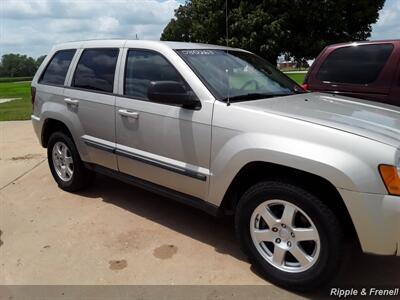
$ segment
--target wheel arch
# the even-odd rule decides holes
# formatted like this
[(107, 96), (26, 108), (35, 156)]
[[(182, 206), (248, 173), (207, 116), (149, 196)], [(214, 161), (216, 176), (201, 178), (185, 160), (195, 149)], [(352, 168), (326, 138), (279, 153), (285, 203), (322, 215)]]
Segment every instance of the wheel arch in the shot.
[(294, 168), (269, 162), (258, 161), (248, 163), (240, 169), (230, 184), (221, 202), (219, 210), (220, 215), (234, 215), (239, 201), (244, 192), (253, 185), (261, 181), (270, 180), (274, 180), (297, 185), (321, 199), (338, 217), (344, 229), (345, 228), (350, 228), (348, 236), (356, 236), (356, 230), (343, 198), (333, 184), (328, 180), (318, 175)]
[(52, 118), (49, 118), (45, 119), (42, 127), (41, 138), (42, 147), (47, 148), (48, 142), (50, 137), (52, 133), (59, 131), (63, 132), (67, 135), (73, 140), (73, 137), (71, 131), (65, 123), (59, 120)]

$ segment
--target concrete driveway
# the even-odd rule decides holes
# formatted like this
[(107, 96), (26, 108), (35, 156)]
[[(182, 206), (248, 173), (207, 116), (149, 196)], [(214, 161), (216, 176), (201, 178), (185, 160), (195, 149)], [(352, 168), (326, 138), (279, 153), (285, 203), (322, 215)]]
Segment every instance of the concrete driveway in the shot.
[[(288, 299), (307, 298), (328, 295), (328, 288), (309, 295), (297, 295), (272, 286), (258, 275), (249, 264), (236, 243), (232, 225), (229, 220), (217, 220), (201, 212), (161, 197), (99, 175), (92, 187), (78, 194), (67, 193), (57, 188), (48, 168), (45, 152), (38, 144), (29, 121), (0, 122), (1, 137), (0, 146), (0, 231), (0, 284), (7, 285), (133, 285), (260, 285), (264, 287), (263, 295)], [(398, 286), (400, 275), (400, 259), (392, 257), (380, 257), (349, 253), (345, 266), (331, 286)]]

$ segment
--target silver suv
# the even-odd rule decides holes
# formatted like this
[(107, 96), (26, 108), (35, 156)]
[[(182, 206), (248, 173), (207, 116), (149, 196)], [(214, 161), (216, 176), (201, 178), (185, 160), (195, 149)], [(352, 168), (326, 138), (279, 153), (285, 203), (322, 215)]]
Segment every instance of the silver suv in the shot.
[(127, 40), (100, 40), (67, 43), (54, 47), (32, 80), (33, 125), (42, 146), (47, 148), (50, 171), (60, 188), (72, 192), (87, 186), (96, 172), (106, 174), (194, 206), (215, 215), (233, 215), (238, 238), (249, 259), (269, 281), (290, 289), (303, 290), (314, 288), (328, 281), (338, 269), (345, 249), (344, 242), (346, 237), (360, 243), (363, 252), (385, 255), (400, 255), (400, 108), (329, 94), (304, 92), (298, 85), (261, 58), (244, 50), (201, 44)]

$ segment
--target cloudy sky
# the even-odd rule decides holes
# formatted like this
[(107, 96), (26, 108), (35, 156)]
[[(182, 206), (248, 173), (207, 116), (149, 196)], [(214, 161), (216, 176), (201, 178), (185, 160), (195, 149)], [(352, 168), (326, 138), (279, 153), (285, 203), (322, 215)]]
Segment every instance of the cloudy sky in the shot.
[[(0, 55), (9, 52), (27, 54), (34, 57), (47, 53), (53, 44), (68, 41), (101, 38), (133, 38), (137, 36), (141, 39), (158, 40), (163, 29), (173, 16), (174, 10), (185, 0), (52, 0), (0, 0)], [(372, 39), (400, 38), (400, 0), (386, 0), (385, 6), (381, 12), (378, 23), (373, 26)]]

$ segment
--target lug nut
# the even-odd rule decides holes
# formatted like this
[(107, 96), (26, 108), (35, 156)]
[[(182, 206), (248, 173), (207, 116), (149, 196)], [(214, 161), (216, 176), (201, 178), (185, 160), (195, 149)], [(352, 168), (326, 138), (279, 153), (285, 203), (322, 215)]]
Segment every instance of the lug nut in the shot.
[(284, 224), (280, 225), (284, 228), (286, 228), (286, 225)]
[(281, 241), (280, 237), (279, 239), (278, 237), (275, 241), (277, 242), (275, 243), (280, 243)]
[(293, 232), (292, 233), (291, 231), (291, 235), (294, 239), (295, 235)]
[(279, 230), (275, 227), (273, 227), (272, 230), (273, 232), (277, 232)]
[(291, 242), (289, 240), (287, 243), (288, 248), (289, 247), (291, 247)]

